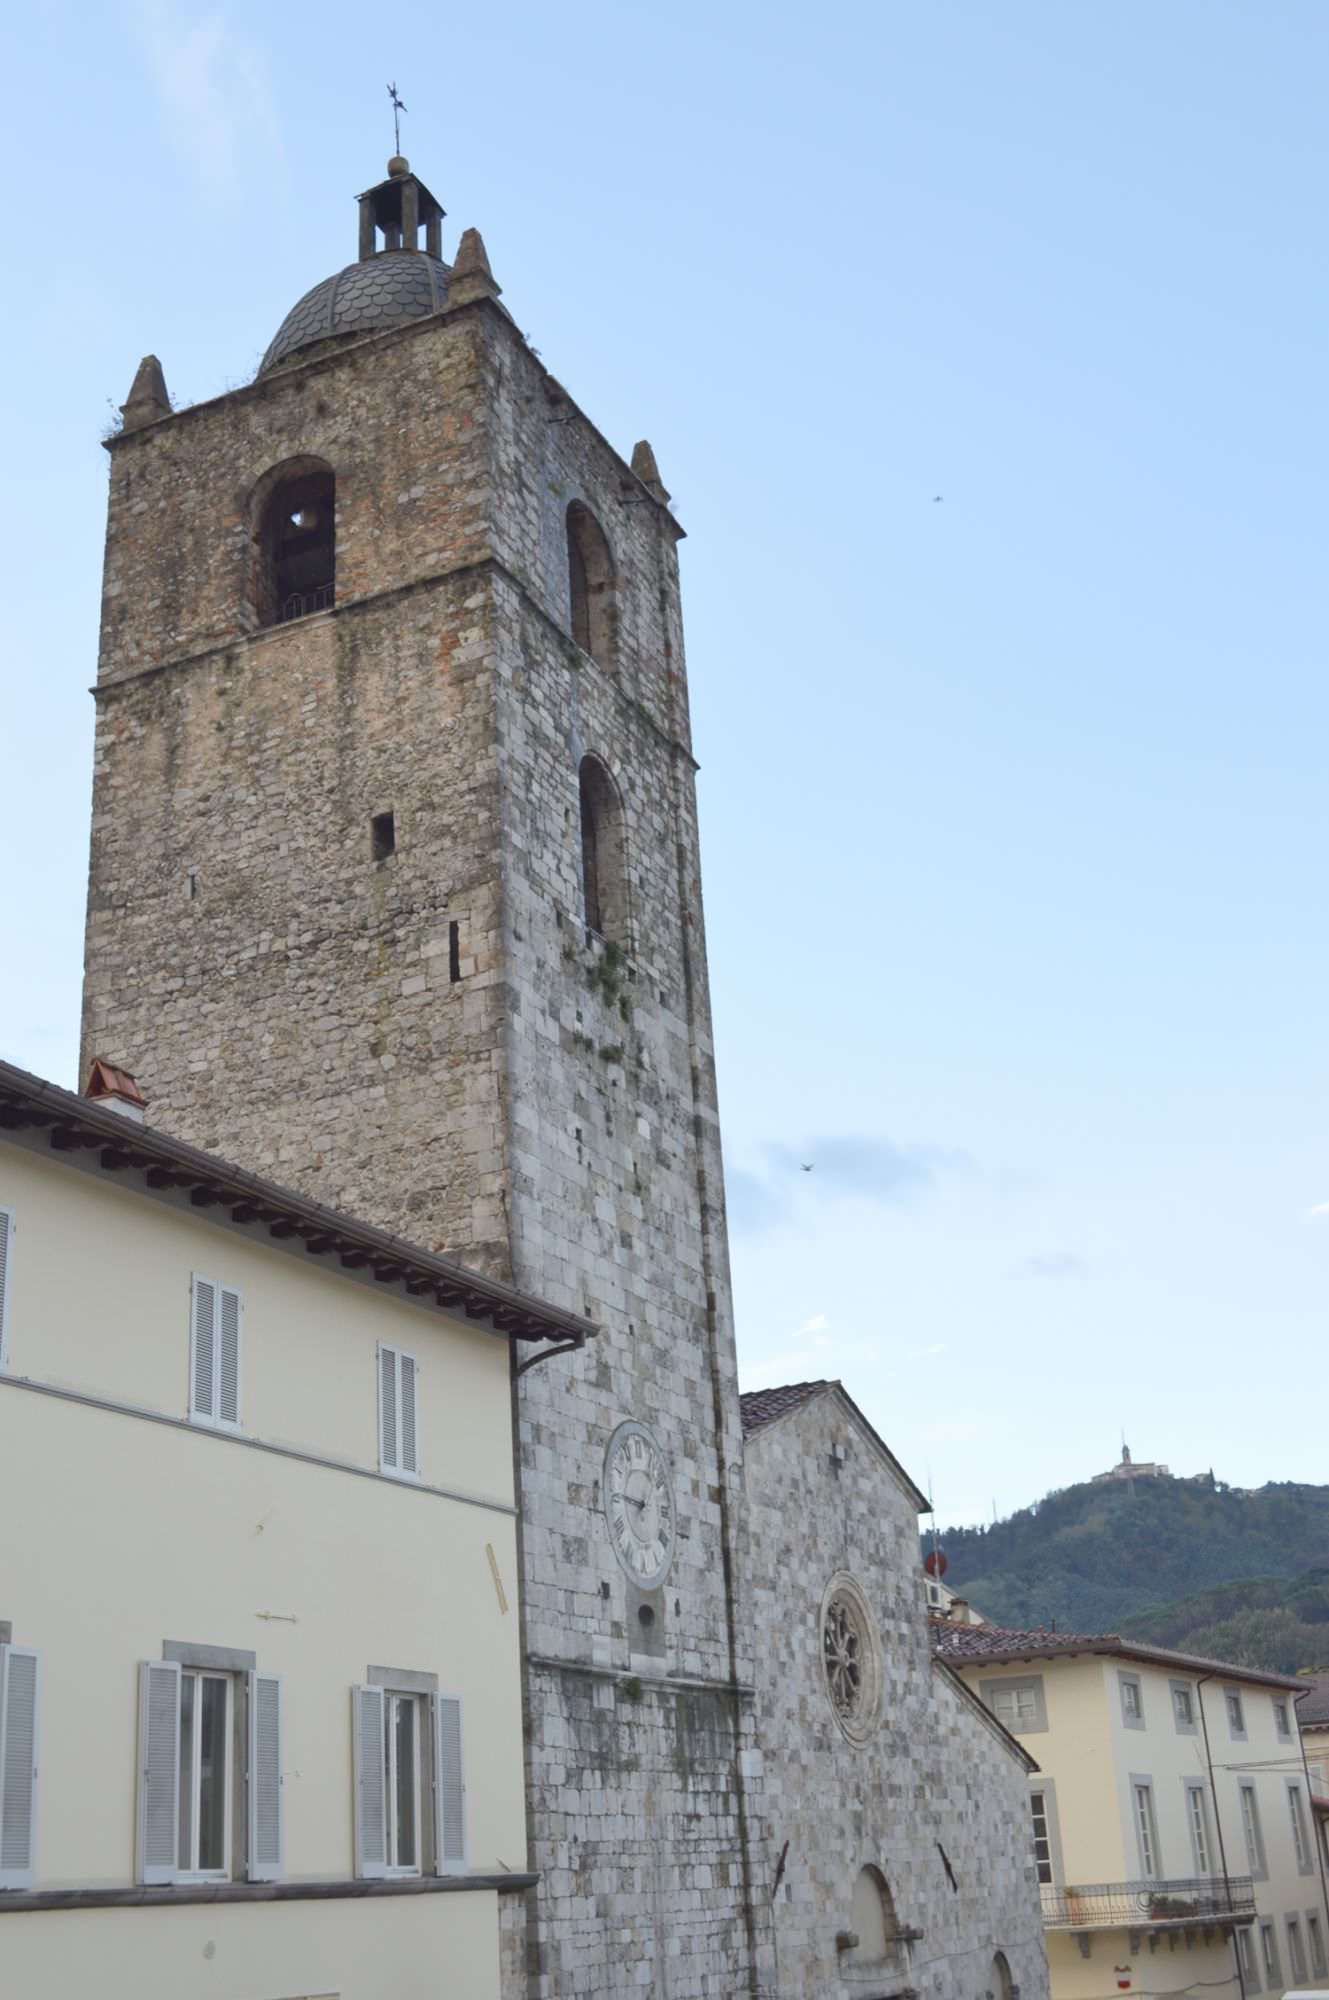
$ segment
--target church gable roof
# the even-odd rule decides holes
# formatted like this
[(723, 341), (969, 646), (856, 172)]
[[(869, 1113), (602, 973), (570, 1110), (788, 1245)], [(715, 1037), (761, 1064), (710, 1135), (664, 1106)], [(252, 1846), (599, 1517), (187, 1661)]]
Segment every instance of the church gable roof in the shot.
[(834, 1395), (842, 1402), (848, 1413), (884, 1459), (889, 1469), (919, 1512), (931, 1512), (931, 1503), (912, 1480), (871, 1423), (838, 1380), (823, 1380), (775, 1387), (740, 1395), (740, 1409), (745, 1442), (753, 1439), (775, 1422), (824, 1395)]
[(739, 1397), (743, 1435), (747, 1437), (806, 1400), (838, 1385), (826, 1379), (812, 1382), (781, 1386), (745, 1393)]

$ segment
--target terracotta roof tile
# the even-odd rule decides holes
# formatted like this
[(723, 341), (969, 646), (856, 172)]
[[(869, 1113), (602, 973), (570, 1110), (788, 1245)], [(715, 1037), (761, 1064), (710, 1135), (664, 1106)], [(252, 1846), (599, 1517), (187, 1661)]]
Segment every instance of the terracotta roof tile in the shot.
[(840, 1384), (827, 1380), (780, 1386), (746, 1393), (740, 1396), (742, 1430), (746, 1437), (803, 1402)]
[(1021, 1630), (988, 1625), (964, 1626), (934, 1617), (930, 1621), (933, 1648), (938, 1657), (957, 1667), (982, 1661), (1010, 1661), (1088, 1653), (1112, 1655), (1218, 1675), (1224, 1678), (1297, 1689), (1305, 1683), (1297, 1677), (1186, 1653), (1138, 1641), (1114, 1633), (1078, 1634), (1041, 1628)]
[(1313, 1726), (1323, 1727), (1329, 1725), (1329, 1672), (1319, 1672), (1301, 1677), (1305, 1683), (1312, 1690), (1297, 1701), (1297, 1712), (1302, 1727)]

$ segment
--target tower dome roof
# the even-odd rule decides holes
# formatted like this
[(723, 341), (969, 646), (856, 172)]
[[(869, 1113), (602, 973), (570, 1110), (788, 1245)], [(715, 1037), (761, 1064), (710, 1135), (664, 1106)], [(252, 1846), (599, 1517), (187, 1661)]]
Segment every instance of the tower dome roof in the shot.
[(439, 257), (421, 249), (388, 249), (352, 264), (309, 290), (287, 314), (264, 356), (258, 372), (263, 375), (294, 354), (328, 339), (368, 334), (431, 315), (445, 306), (449, 268)]

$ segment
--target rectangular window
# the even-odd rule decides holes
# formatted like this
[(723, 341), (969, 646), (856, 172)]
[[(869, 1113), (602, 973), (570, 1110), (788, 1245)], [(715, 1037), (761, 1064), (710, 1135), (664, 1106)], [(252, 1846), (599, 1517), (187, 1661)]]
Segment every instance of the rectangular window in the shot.
[[(280, 1676), (253, 1671), (243, 1674), (188, 1667), (171, 1660), (142, 1662), (140, 1673), (138, 1826), (138, 1876), (145, 1885), (229, 1879), (240, 1874), (252, 1881), (281, 1879), (283, 1851), (282, 1684)], [(240, 1828), (246, 1851), (242, 1868), (233, 1852), (233, 1828)], [(237, 1754), (241, 1736), (237, 1710), (242, 1700), (245, 1713), (244, 1756)], [(237, 1788), (242, 1792), (243, 1814), (236, 1812)]]
[(1224, 1696), (1227, 1717), (1231, 1736), (1244, 1739), (1245, 1731), (1242, 1697), (1237, 1691), (1228, 1689)]
[(239, 1293), (211, 1279), (195, 1274), (192, 1281), (190, 1394), (190, 1421), (216, 1429), (239, 1430), (241, 1411), (241, 1302)]
[(1255, 1957), (1249, 1928), (1241, 1927), (1236, 1930), (1237, 1943), (1240, 1956), (1242, 1977), (1247, 1992), (1259, 1990), (1259, 1981), (1256, 1969)]
[(1326, 1966), (1320, 1916), (1314, 1912), (1308, 1912), (1306, 1918), (1312, 1974), (1317, 1977), (1323, 1977), (1326, 1973)]
[(181, 1670), (179, 1692), (179, 1804), (176, 1876), (225, 1879), (229, 1873), (229, 1823), (232, 1756), (231, 1675)]
[(992, 1698), (993, 1713), (1007, 1726), (1016, 1726), (1034, 1721), (1037, 1717), (1038, 1709), (1035, 1691), (1031, 1688), (1018, 1685), (994, 1688)]
[(1187, 1785), (1187, 1808), (1195, 1876), (1207, 1877), (1211, 1871), (1211, 1846), (1206, 1793), (1201, 1785)]
[(1297, 1865), (1300, 1873), (1311, 1873), (1313, 1865), (1309, 1838), (1305, 1819), (1301, 1787), (1295, 1783), (1290, 1783), (1287, 1788), (1289, 1812)]
[(1144, 1728), (1142, 1688), (1139, 1675), (1121, 1672), (1118, 1676), (1123, 1720), (1127, 1727)]
[(1252, 1876), (1265, 1877), (1267, 1870), (1254, 1785), (1243, 1783), (1240, 1787), (1240, 1811), (1248, 1865)]
[(1277, 1736), (1284, 1740), (1290, 1740), (1291, 1736), (1289, 1705), (1288, 1700), (1283, 1698), (1275, 1698), (1272, 1703)]
[(1281, 1971), (1274, 1923), (1270, 1921), (1261, 1921), (1260, 1928), (1261, 1956), (1266, 1985), (1276, 1990), (1281, 1984)]
[(32, 1649), (0, 1643), (0, 1891), (32, 1888), (35, 1862), (36, 1804), (40, 1694), (40, 1655)]
[(418, 1697), (387, 1693), (384, 1700), (383, 1754), (386, 1809), (386, 1852), (388, 1874), (420, 1872), (420, 1768), (418, 1744)]
[(1171, 1689), (1174, 1724), (1180, 1733), (1192, 1733), (1195, 1728), (1194, 1700), (1192, 1690), (1188, 1684), (1174, 1682)]
[(416, 1694), (377, 1685), (361, 1685), (353, 1689), (355, 1857), (357, 1875), (367, 1878), (465, 1872), (465, 1813), (460, 1700), (454, 1696)]
[(387, 811), (373, 816), (371, 820), (371, 853), (373, 861), (380, 862), (391, 857), (395, 851), (395, 826), (393, 812)]
[(0, 1368), (7, 1366), (8, 1306), (9, 1278), (12, 1262), (12, 1248), (14, 1229), (14, 1215), (11, 1209), (0, 1206)]
[(379, 1343), (379, 1375), (380, 1469), (395, 1476), (414, 1479), (419, 1477), (417, 1406), (417, 1363), (414, 1357), (394, 1347)]
[(1031, 1798), (1034, 1849), (1036, 1864), (1037, 1878), (1040, 1884), (1051, 1884), (1053, 1879), (1046, 1793), (1039, 1791), (1032, 1791)]
[(1138, 1845), (1142, 1878), (1153, 1879), (1158, 1875), (1157, 1857), (1158, 1853), (1157, 1835), (1151, 1784), (1136, 1782), (1132, 1786)]
[(1290, 1966), (1294, 1983), (1299, 1984), (1305, 1983), (1307, 1976), (1307, 1968), (1300, 1923), (1296, 1917), (1288, 1917), (1286, 1921), (1287, 1940)]

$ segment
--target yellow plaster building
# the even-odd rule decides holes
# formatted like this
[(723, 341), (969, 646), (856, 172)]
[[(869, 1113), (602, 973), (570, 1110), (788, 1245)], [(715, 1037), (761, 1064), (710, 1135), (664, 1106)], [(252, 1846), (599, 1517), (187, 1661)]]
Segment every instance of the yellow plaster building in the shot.
[(1329, 1926), (1323, 1869), (1297, 1722), (1297, 1679), (1200, 1659), (1106, 1635), (1066, 1635), (958, 1625), (933, 1623), (935, 1647), (1036, 1758), (1040, 1769), (1030, 1780), (1032, 1824), (1054, 2000), (1113, 2000), (1120, 1995), (1274, 1996), (1327, 1981)]
[(501, 1894), (527, 1887), (510, 1380), (515, 1351), (537, 1357), (582, 1342), (585, 1323), (173, 1141), (143, 1123), (131, 1079), (102, 1074), (103, 1102), (88, 1102), (0, 1064), (0, 1515), (7, 1529), (0, 1578), (0, 1965), (7, 1994), (224, 2000), (498, 1998)]

